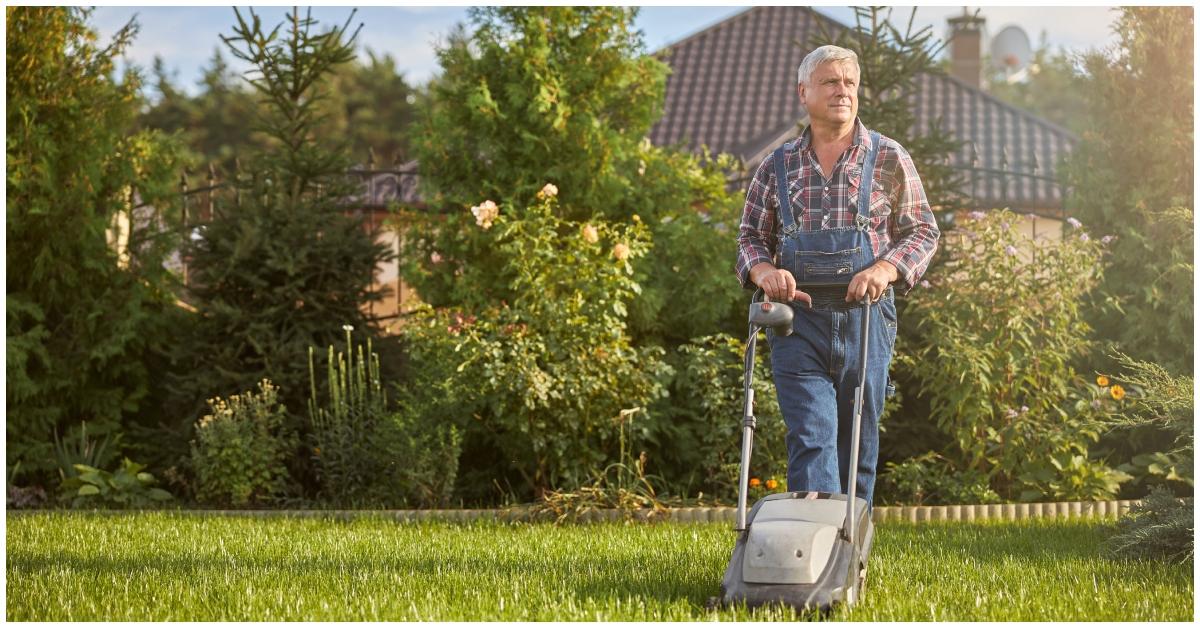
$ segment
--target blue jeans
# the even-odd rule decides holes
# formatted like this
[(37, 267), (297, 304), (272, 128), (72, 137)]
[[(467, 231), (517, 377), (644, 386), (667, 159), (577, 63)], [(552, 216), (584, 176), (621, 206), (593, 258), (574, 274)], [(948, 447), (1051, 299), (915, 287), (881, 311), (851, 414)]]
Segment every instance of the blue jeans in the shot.
[[(788, 491), (811, 491), (847, 494), (855, 391), (860, 375), (862, 306), (844, 302), (845, 289), (813, 294), (813, 308), (797, 302), (791, 304), (795, 312), (792, 335), (784, 337), (768, 332), (773, 375), (779, 403), (787, 429), (788, 469)], [(893, 290), (888, 288), (879, 302), (871, 306), (866, 385), (864, 396), (856, 494), (871, 504), (878, 456), (878, 420), (883, 408), (888, 380), (888, 370), (896, 337), (897, 321)]]

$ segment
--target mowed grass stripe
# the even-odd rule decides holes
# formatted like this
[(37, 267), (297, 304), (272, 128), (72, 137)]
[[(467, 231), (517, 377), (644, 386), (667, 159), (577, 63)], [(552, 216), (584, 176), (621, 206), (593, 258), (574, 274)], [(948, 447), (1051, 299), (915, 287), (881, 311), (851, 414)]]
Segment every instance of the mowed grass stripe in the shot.
[[(704, 604), (716, 592), (735, 537), (727, 524), (577, 525), (424, 522), (406, 523), (370, 518), (352, 520), (207, 517), (177, 513), (158, 512), (112, 516), (70, 512), (7, 517), (7, 617), (11, 620), (68, 621), (91, 620), (496, 620), (796, 620), (791, 610), (705, 609)], [(878, 526), (866, 595), (859, 606), (834, 618), (864, 621), (918, 620), (1116, 620), (1141, 621), (1193, 619), (1192, 566), (1110, 560), (1099, 556), (1106, 523), (1084, 520), (1010, 522), (885, 523)]]

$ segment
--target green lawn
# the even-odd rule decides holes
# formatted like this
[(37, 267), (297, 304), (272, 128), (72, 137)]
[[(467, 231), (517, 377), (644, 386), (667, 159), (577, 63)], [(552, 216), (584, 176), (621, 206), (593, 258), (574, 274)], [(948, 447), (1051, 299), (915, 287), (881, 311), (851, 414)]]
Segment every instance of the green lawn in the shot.
[[(453, 523), (407, 524), (378, 519), (355, 520), (222, 518), (170, 513), (109, 515), (62, 514), (7, 515), (7, 619), (12, 620), (68, 621), (89, 620), (623, 620), (792, 619), (791, 611), (704, 610), (705, 600), (715, 594), (734, 539), (728, 524), (591, 524), (556, 527), (547, 524)], [(1073, 520), (1004, 523), (884, 523), (878, 529), (865, 598), (856, 608), (835, 618), (864, 621), (901, 620), (1186, 620), (1194, 618), (1192, 567), (1108, 560), (1099, 555), (1105, 523)]]

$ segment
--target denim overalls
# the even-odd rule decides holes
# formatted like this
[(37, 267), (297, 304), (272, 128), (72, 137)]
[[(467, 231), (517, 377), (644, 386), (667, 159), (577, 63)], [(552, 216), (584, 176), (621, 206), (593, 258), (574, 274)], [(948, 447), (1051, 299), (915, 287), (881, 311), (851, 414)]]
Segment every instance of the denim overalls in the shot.
[[(788, 467), (788, 490), (848, 494), (848, 473), (855, 390), (860, 372), (862, 305), (845, 302), (846, 288), (853, 276), (876, 261), (870, 239), (870, 200), (880, 136), (872, 130), (870, 149), (863, 160), (854, 226), (827, 229), (829, 214), (821, 215), (822, 208), (800, 208), (820, 215), (822, 228), (814, 231), (801, 231), (792, 211), (783, 155), (785, 147), (776, 150), (774, 157), (779, 214), (782, 225), (776, 250), (776, 266), (792, 272), (799, 288), (812, 295), (812, 308), (794, 301), (793, 335), (782, 337), (768, 331), (774, 380), (787, 431)], [(878, 422), (887, 388), (887, 375), (896, 333), (896, 314), (893, 291), (890, 286), (872, 307), (866, 385), (864, 397), (856, 494), (871, 503), (878, 455)]]

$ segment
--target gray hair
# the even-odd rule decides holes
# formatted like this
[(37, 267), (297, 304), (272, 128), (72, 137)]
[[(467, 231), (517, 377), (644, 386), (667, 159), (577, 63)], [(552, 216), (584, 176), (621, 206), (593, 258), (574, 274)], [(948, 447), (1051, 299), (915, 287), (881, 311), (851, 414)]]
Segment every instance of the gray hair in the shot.
[(853, 63), (856, 69), (860, 70), (857, 55), (854, 51), (833, 45), (825, 45), (815, 49), (804, 58), (798, 69), (797, 76), (798, 84), (810, 85), (811, 78), (816, 69), (825, 63), (841, 61), (848, 61)]

